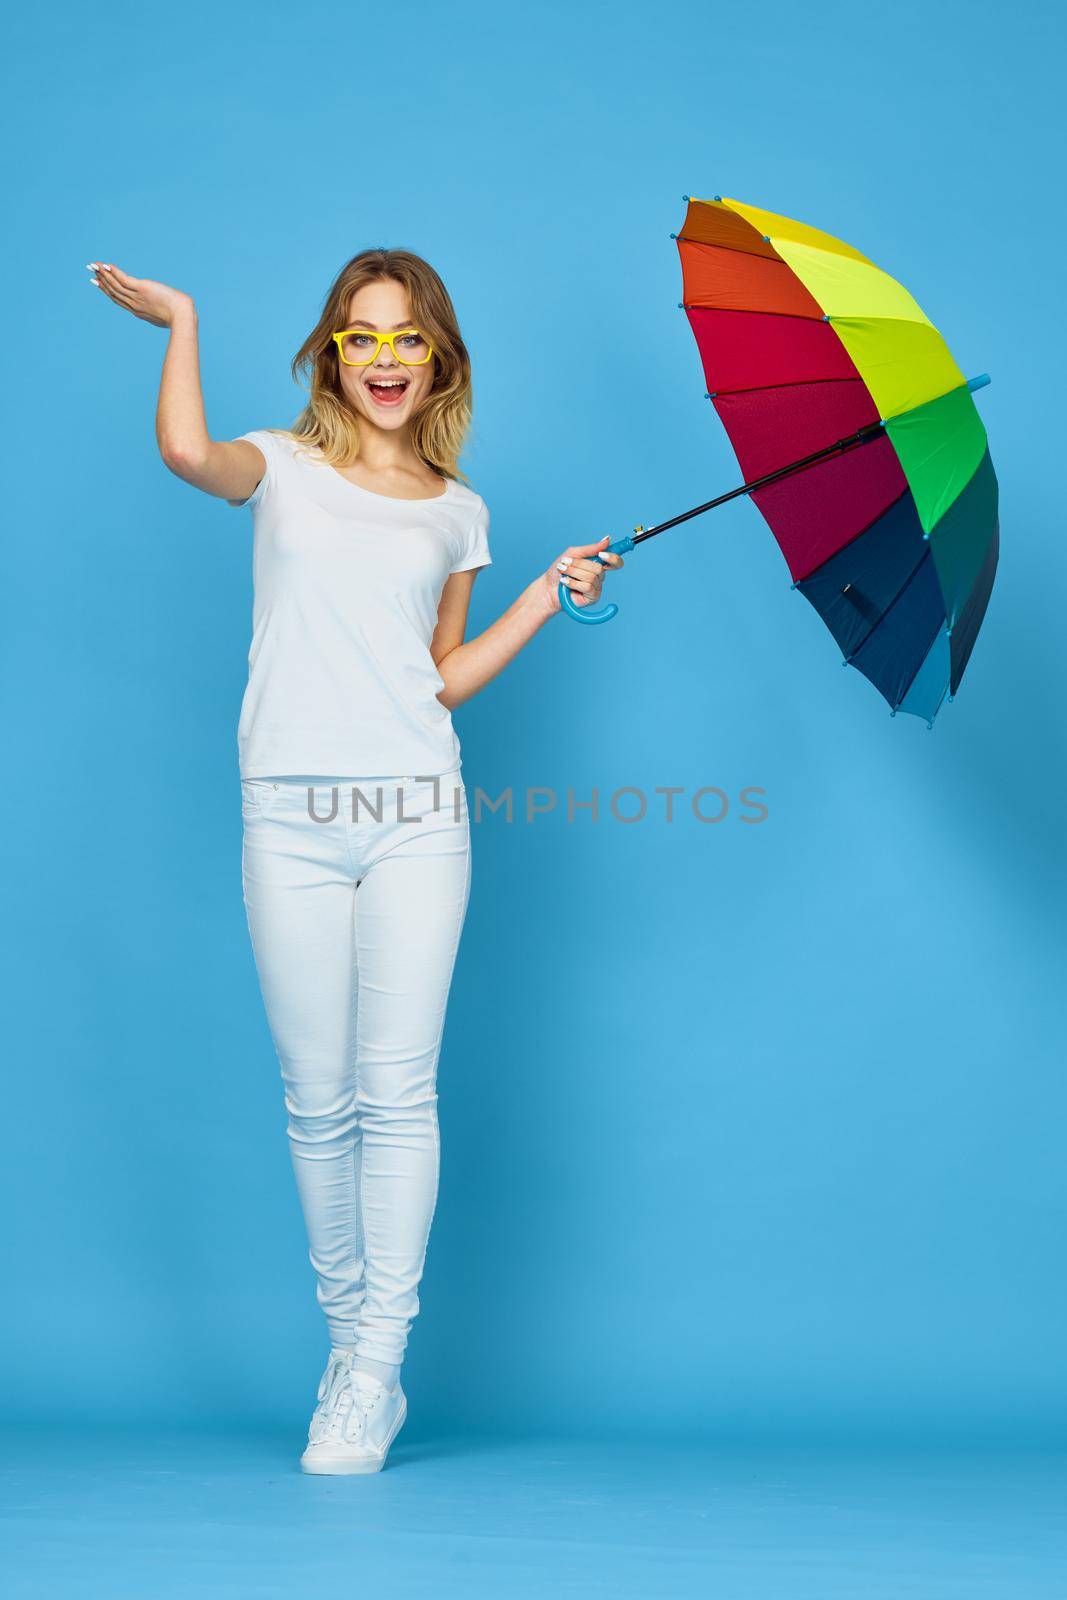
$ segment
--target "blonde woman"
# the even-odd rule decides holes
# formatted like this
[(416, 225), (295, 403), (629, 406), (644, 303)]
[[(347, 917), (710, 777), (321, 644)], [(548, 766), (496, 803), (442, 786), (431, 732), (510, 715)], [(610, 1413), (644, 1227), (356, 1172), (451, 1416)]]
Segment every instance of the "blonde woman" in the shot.
[(350, 259), (328, 291), (321, 317), (293, 360), (293, 374), (308, 379), (309, 401), (290, 429), (257, 429), (227, 442), (209, 436), (199, 376), (197, 310), (189, 295), (104, 263), (91, 263), (92, 282), (118, 307), (169, 331), (157, 413), (157, 444), (168, 468), (201, 491), (253, 511), (254, 628), (237, 738), (242, 786), (244, 896), (255, 961), (283, 1082), (289, 1144), (330, 1348), (300, 1465), (314, 1474), (379, 1471), (407, 1413), (400, 1377), (438, 1191), (440, 1155), (436, 1079), (447, 1001), (470, 889), (470, 827), (452, 710), (485, 687), (559, 609), (557, 584), (565, 582), (578, 606), (597, 602), (606, 566), (622, 566), (619, 555), (593, 559), (609, 540), (570, 546), (478, 637), (464, 640), (475, 574), (490, 562), (487, 507), (457, 465), (471, 417), (471, 366), (449, 293), (430, 264), (406, 250), (369, 249)]

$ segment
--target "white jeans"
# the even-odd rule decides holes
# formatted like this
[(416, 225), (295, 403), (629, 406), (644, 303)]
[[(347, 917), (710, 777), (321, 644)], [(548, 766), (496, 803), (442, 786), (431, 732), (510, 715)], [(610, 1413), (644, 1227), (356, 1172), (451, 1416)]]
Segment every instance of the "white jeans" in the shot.
[(401, 1363), (414, 1316), (438, 1190), (440, 1158), (436, 1079), (448, 994), (470, 892), (471, 850), (466, 796), (458, 769), (439, 778), (397, 777), (242, 780), (243, 880), (248, 923), (267, 1017), (281, 1067), (290, 1147), (317, 1286), (332, 1343), (387, 1363)]

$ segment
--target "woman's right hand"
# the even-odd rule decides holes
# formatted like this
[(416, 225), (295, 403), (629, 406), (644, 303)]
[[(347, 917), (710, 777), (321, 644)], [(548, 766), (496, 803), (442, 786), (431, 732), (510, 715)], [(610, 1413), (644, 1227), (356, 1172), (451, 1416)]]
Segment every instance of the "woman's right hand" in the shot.
[(190, 296), (179, 290), (152, 280), (135, 278), (111, 263), (88, 263), (90, 269), (98, 275), (91, 279), (113, 303), (129, 311), (137, 317), (159, 327), (170, 327), (183, 309), (194, 310), (194, 302)]

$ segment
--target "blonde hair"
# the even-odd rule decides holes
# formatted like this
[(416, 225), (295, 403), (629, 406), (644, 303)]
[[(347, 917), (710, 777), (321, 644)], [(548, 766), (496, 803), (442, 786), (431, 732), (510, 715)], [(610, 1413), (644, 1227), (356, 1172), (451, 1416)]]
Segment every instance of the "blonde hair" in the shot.
[(310, 399), (288, 432), (318, 449), (327, 464), (349, 466), (360, 450), (360, 419), (347, 402), (340, 384), (340, 357), (332, 335), (347, 325), (349, 303), (354, 293), (370, 281), (393, 280), (407, 289), (413, 322), (428, 334), (433, 350), (433, 385), (412, 420), (412, 439), (416, 452), (425, 463), (444, 476), (468, 482), (457, 461), (471, 423), (471, 364), (450, 296), (437, 272), (422, 257), (403, 249), (370, 248), (357, 254), (344, 266), (327, 293), (320, 319), (293, 359), (291, 369), (295, 380), (307, 376)]

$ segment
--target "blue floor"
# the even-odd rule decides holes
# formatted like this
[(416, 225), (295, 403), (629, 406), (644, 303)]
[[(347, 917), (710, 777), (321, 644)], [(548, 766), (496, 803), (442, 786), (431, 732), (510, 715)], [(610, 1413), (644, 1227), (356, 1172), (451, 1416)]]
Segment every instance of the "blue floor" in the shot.
[(452, 1437), (398, 1440), (382, 1475), (355, 1479), (307, 1478), (295, 1466), (301, 1442), (290, 1432), (59, 1432), (29, 1427), (3, 1437), (1, 1532), (4, 1600), (201, 1597), (476, 1597), (552, 1600), (589, 1595), (739, 1600), (965, 1600), (1062, 1600), (1067, 1593), (1067, 1455), (1040, 1449), (748, 1443), (691, 1444)]

